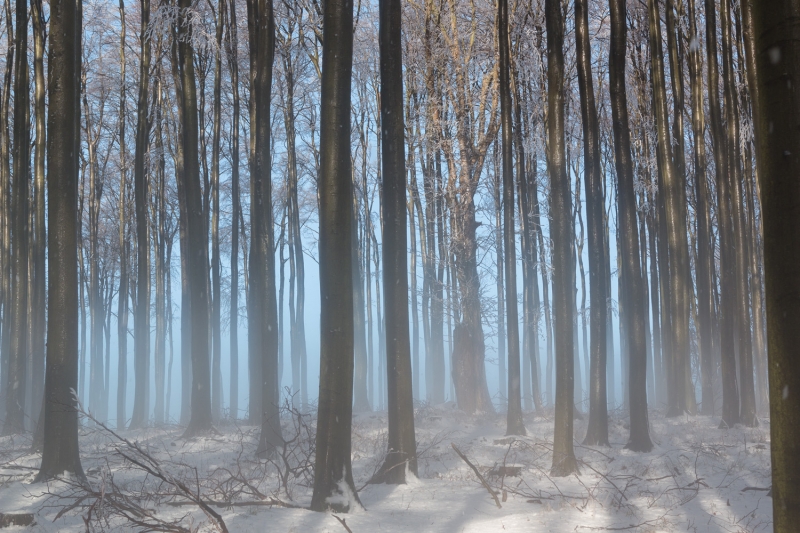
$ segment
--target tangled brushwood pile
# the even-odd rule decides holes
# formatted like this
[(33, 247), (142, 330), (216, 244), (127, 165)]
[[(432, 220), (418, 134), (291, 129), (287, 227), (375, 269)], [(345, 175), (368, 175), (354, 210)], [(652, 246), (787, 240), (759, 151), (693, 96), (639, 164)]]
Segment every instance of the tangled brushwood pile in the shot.
[[(665, 419), (661, 411), (650, 411), (655, 450), (641, 455), (624, 450), (627, 420), (619, 411), (610, 419), (611, 448), (576, 446), (581, 474), (565, 478), (551, 477), (552, 420), (548, 413), (526, 416), (529, 437), (504, 437), (505, 416), (468, 417), (448, 404), (437, 406), (419, 405), (416, 411), (420, 477), (401, 487), (369, 484), (384, 459), (387, 439), (385, 413), (356, 414), (353, 426), (353, 462), (357, 488), (367, 510), (342, 517), (308, 511), (313, 477), (315, 419), (286, 402), (282, 407), (285, 445), (270, 459), (257, 460), (258, 429), (222, 421), (215, 436), (181, 441), (182, 428), (176, 426), (117, 432), (84, 415), (80, 443), (87, 479), (65, 478), (46, 484), (31, 484), (40, 458), (29, 453), (30, 442), (18, 437), (0, 439), (0, 507), (7, 516), (31, 516), (33, 524), (0, 526), (15, 530), (51, 532), (142, 531), (191, 532), (262, 532), (266, 523), (274, 531), (387, 532), (516, 531), (767, 532), (772, 530), (770, 483), (769, 421), (756, 428), (717, 429), (719, 421), (706, 416)], [(576, 421), (576, 435), (585, 432), (585, 421)]]

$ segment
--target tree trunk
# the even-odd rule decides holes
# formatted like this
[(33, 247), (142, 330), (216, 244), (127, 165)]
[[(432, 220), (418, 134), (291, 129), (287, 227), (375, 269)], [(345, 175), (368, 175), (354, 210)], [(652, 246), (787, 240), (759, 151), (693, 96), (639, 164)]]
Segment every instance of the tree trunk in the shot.
[(685, 374), (689, 359), (689, 299), (691, 295), (689, 275), (686, 202), (684, 181), (675, 166), (669, 134), (662, 45), (659, 10), (656, 0), (648, 0), (651, 59), (651, 79), (652, 83), (660, 182), (659, 191), (663, 197), (665, 218), (662, 222), (666, 230), (667, 244), (669, 257), (668, 290), (661, 293), (669, 296), (670, 323), (671, 349), (668, 353), (671, 379), (668, 416), (679, 416), (688, 410)]
[(182, 19), (190, 6), (190, 0), (179, 0), (178, 5), (183, 13), (177, 22), (178, 52), (178, 62), (181, 86), (179, 101), (181, 112), (182, 129), (179, 142), (183, 156), (183, 168), (178, 177), (183, 181), (187, 230), (187, 275), (191, 296), (190, 310), (191, 316), (191, 349), (192, 369), (191, 416), (183, 437), (187, 438), (207, 433), (212, 430), (209, 343), (208, 335), (200, 332), (209, 332), (208, 293), (208, 247), (206, 227), (203, 219), (198, 148), (197, 104), (194, 67), (194, 52), (189, 33), (190, 29), (188, 22)]
[(508, 349), (508, 386), (507, 435), (526, 435), (522, 415), (519, 328), (516, 280), (516, 246), (514, 213), (515, 207), (513, 165), (513, 142), (510, 76), (510, 56), (508, 0), (498, 0), (499, 83), (502, 138), (503, 224), (503, 242), (505, 250), (504, 264)]
[(573, 258), (573, 228), (571, 224), (572, 204), (569, 179), (567, 175), (565, 158), (564, 99), (563, 85), (564, 81), (564, 24), (560, 2), (553, 0), (545, 0), (545, 15), (547, 34), (547, 55), (548, 119), (547, 124), (548, 172), (550, 183), (550, 232), (553, 243), (553, 277), (556, 354), (556, 401), (553, 458), (551, 476), (565, 477), (579, 471), (573, 448), (573, 375), (574, 371), (573, 350), (572, 284)]
[[(588, 2), (584, 0), (575, 0), (576, 42), (584, 148), (584, 185), (586, 192), (586, 202), (590, 281), (590, 333), (591, 337), (590, 358), (590, 404), (589, 422), (584, 444), (609, 446), (608, 437), (606, 381), (607, 356), (606, 329), (607, 314), (605, 265), (608, 252), (605, 246), (603, 218), (604, 211), (601, 170), (600, 166), (599, 129), (592, 77), (588, 17)], [(624, 74), (625, 34), (622, 34), (622, 68)], [(619, 51), (612, 48), (610, 56), (614, 60), (618, 60)], [(620, 118), (615, 116), (615, 127)], [(612, 14), (615, 7), (612, 2)]]
[(800, 291), (800, 279), (797, 274), (797, 265), (800, 260), (800, 222), (797, 215), (800, 186), (797, 176), (800, 171), (796, 154), (800, 153), (800, 138), (796, 128), (799, 106), (794, 82), (800, 69), (797, 25), (786, 22), (796, 20), (800, 13), (796, 2), (753, 3), (753, 29), (757, 67), (758, 109), (757, 137), (763, 140), (759, 145), (760, 177), (764, 238), (764, 265), (769, 363), (773, 508), (775, 533), (788, 533), (795, 530), (800, 519), (800, 494), (796, 489), (800, 473), (800, 427), (794, 422), (800, 406), (800, 369), (796, 355), (800, 334), (800, 324), (796, 294)]
[(12, 273), (11, 301), (10, 352), (5, 388), (6, 404), (5, 418), (2, 430), (2, 435), (10, 435), (24, 432), (25, 426), (26, 360), (28, 349), (28, 254), (29, 236), (28, 232), (29, 184), (29, 123), (28, 119), (29, 97), (29, 84), (27, 50), (28, 35), (27, 4), (26, 0), (16, 0), (15, 47), (17, 51), (15, 66), (14, 101), (14, 164), (11, 219)]
[(230, 14), (228, 36), (228, 58), (231, 80), (232, 93), (231, 152), (231, 187), (232, 205), (231, 228), (230, 299), (229, 322), (230, 334), (230, 415), (233, 420), (238, 420), (239, 372), (238, 345), (239, 285), (239, 218), (241, 210), (240, 202), (239, 161), (239, 136), (240, 102), (238, 79), (238, 39), (236, 9), (236, 2), (230, 2)]
[(627, 29), (625, 18), (626, 0), (610, 0), (611, 24), (611, 40), (609, 62), (610, 95), (613, 121), (615, 156), (619, 196), (619, 229), (621, 249), (622, 277), (626, 281), (622, 297), (624, 312), (622, 318), (627, 338), (630, 375), (629, 379), (630, 435), (626, 448), (637, 452), (649, 452), (653, 447), (650, 438), (647, 405), (647, 358), (644, 317), (646, 313), (646, 301), (644, 295), (644, 280), (641, 269), (638, 229), (628, 111), (625, 83), (625, 68)]
[(790, 156), (799, 147), (795, 124), (797, 115), (797, 99), (791, 86), (798, 73), (798, 59), (795, 28), (786, 22), (799, 16), (797, 6), (787, 2), (778, 2), (768, 7), (755, 4), (752, 15), (757, 71), (750, 74), (757, 77), (754, 117), (759, 117), (756, 127), (756, 139), (763, 139), (758, 145), (758, 156), (764, 236), (764, 273), (766, 285), (767, 332), (768, 338), (771, 418), (774, 422), (772, 433), (772, 464), (775, 531), (780, 533), (792, 531), (800, 517), (800, 500), (793, 488), (800, 477), (800, 469), (796, 460), (798, 452), (798, 437), (796, 427), (787, 418), (798, 408), (798, 397), (795, 392), (800, 384), (800, 374), (794, 354), (797, 338), (797, 305), (792, 293), (797, 290), (798, 281), (795, 269), (798, 248), (796, 158)]
[(119, 7), (121, 31), (120, 56), (120, 104), (119, 114), (120, 174), (118, 213), (119, 211), (119, 230), (118, 235), (120, 254), (120, 271), (117, 318), (118, 358), (116, 429), (124, 429), (127, 421), (126, 409), (127, 385), (128, 300), (129, 282), (128, 261), (130, 249), (127, 237), (127, 216), (126, 207), (128, 192), (127, 169), (126, 118), (127, 95), (125, 79), (126, 69), (126, 58), (125, 54), (126, 38), (125, 6), (124, 0), (120, 0)]
[(130, 428), (143, 428), (148, 422), (149, 401), (148, 396), (150, 329), (150, 248), (147, 217), (148, 209), (147, 193), (148, 189), (148, 180), (145, 167), (145, 154), (147, 150), (149, 137), (148, 102), (150, 79), (150, 54), (151, 44), (148, 32), (150, 12), (150, 0), (141, 0), (141, 23), (140, 36), (141, 50), (139, 76), (139, 91), (137, 103), (137, 121), (134, 160), (134, 186), (137, 246), (137, 287), (134, 326), (134, 372), (135, 378), (134, 405)]
[(221, 116), (222, 54), (222, 44), (225, 10), (226, 6), (224, 0), (220, 0), (216, 16), (216, 48), (214, 52), (213, 120), (212, 147), (211, 190), (211, 199), (213, 206), (211, 226), (212, 252), (211, 266), (212, 302), (211, 320), (212, 340), (212, 419), (217, 421), (221, 419), (223, 401), (222, 397), (221, 352), (221, 301), (220, 258), (219, 226), (220, 220), (220, 167)]
[(79, 102), (82, 19), (80, 4), (72, 0), (51, 0), (50, 5), (50, 30), (48, 82), (49, 111), (48, 116), (47, 179), (49, 203), (48, 216), (48, 283), (49, 319), (47, 325), (47, 343), (44, 409), (44, 433), (42, 462), (35, 481), (44, 481), (69, 472), (81, 479), (84, 477), (79, 454), (77, 404), (73, 393), (78, 387), (78, 284), (77, 265), (78, 177), (80, 110)]
[(731, 211), (730, 203), (728, 142), (722, 127), (722, 121), (718, 96), (719, 79), (717, 53), (716, 7), (712, 0), (706, 0), (706, 30), (708, 65), (708, 87), (712, 88), (708, 93), (711, 120), (710, 127), (715, 162), (717, 189), (717, 220), (719, 237), (720, 259), (719, 276), (720, 292), (719, 319), (723, 401), (721, 426), (731, 427), (739, 421), (739, 402), (734, 344), (736, 303), (734, 299), (735, 281)]
[(31, 428), (36, 428), (41, 409), (44, 391), (46, 315), (46, 268), (45, 185), (46, 127), (45, 96), (46, 87), (44, 69), (45, 37), (45, 23), (41, 0), (34, 0), (31, 4), (31, 18), (33, 22), (34, 52), (34, 111), (36, 136), (34, 146), (34, 184), (35, 210), (33, 218), (33, 288), (31, 298), (31, 306), (33, 313), (31, 320), (32, 388), (31, 392), (32, 402), (30, 415), (31, 419)]
[(321, 337), (319, 405), (316, 441), (315, 477), (311, 509), (317, 511), (333, 510), (345, 513), (361, 507), (353, 482), (351, 460), (352, 395), (353, 385), (353, 303), (351, 251), (352, 245), (351, 216), (352, 189), (350, 151), (350, 100), (353, 52), (353, 0), (328, 0), (324, 3), (323, 46), (320, 145), (321, 166), (319, 175), (320, 207), (319, 258), (324, 268), (320, 269)]
[[(401, 36), (402, 0), (381, 0), (379, 8), (379, 29), (381, 96), (380, 102), (382, 142), (382, 194), (381, 198), (382, 224), (384, 305), (388, 395), (388, 452), (382, 471), (384, 482), (400, 485), (406, 482), (406, 472), (417, 475), (417, 458), (414, 422), (411, 351), (409, 332), (407, 242), (405, 145), (403, 101), (402, 43)], [(416, 273), (411, 270), (412, 280)]]

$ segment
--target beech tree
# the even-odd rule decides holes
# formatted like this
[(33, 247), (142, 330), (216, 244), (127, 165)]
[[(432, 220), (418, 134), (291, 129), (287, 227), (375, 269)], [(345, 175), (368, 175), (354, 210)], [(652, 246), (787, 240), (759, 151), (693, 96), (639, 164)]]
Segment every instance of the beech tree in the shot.
[(50, 313), (47, 325), (47, 340), (42, 461), (35, 481), (44, 481), (67, 472), (80, 478), (84, 477), (79, 454), (77, 399), (75, 393), (78, 383), (78, 276), (77, 268), (78, 182), (80, 107), (80, 72), (82, 21), (79, 3), (73, 0), (55, 0), (50, 3), (50, 36), (48, 52), (48, 94), (49, 110), (47, 122), (48, 138), (47, 145), (47, 191), (49, 199), (48, 220), (48, 298)]

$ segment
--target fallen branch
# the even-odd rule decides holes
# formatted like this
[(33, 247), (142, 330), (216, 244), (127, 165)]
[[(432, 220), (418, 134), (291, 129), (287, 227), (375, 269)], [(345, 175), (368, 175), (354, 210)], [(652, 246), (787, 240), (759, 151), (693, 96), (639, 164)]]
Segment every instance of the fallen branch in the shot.
[[(296, 509), (307, 509), (309, 508), (270, 498), (266, 500), (240, 501), (232, 502), (208, 500), (204, 500), (201, 502), (208, 506), (213, 506), (221, 508), (262, 506), (271, 507), (280, 507)], [(197, 502), (192, 500), (179, 501), (166, 502), (165, 505), (176, 507), (184, 506), (197, 505)]]
[(471, 467), (471, 468), (478, 478), (482, 485), (483, 485), (493, 498), (498, 508), (502, 508), (501, 504), (496, 494), (485, 479), (480, 473), (476, 466), (472, 463), (469, 460), (459, 449), (455, 444), (456, 443), (451, 443), (452, 448), (467, 465)]
[(741, 492), (752, 491), (770, 491), (772, 487), (751, 487), (749, 486), (742, 489)]
[(347, 526), (346, 521), (346, 520), (341, 518), (335, 514), (331, 515), (338, 520), (346, 530), (349, 533), (353, 533), (349, 526)]

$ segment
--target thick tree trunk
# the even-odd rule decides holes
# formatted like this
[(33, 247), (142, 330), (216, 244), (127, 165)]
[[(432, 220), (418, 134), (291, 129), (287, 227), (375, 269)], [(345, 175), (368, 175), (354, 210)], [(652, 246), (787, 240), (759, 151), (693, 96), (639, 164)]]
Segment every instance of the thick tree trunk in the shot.
[[(407, 471), (416, 476), (417, 464), (414, 422), (411, 352), (409, 333), (408, 307), (407, 229), (406, 206), (405, 131), (403, 107), (403, 87), (401, 21), (401, 0), (381, 0), (379, 14), (379, 34), (380, 54), (382, 159), (382, 224), (384, 305), (388, 395), (388, 452), (382, 471), (384, 482), (395, 484), (405, 483)], [(416, 275), (412, 269), (412, 279)]]
[[(252, 406), (257, 409), (255, 419), (262, 425), (258, 451), (259, 456), (270, 456), (282, 442), (279, 407), (279, 373), (278, 334), (272, 203), (270, 136), (270, 105), (275, 36), (272, 0), (251, 0), (248, 4), (248, 26), (256, 55), (251, 61), (254, 111), (253, 133), (255, 137), (251, 179), (251, 247), (249, 271), (250, 277), (248, 302), (249, 344), (251, 359), (259, 361), (257, 379), (250, 378), (260, 391), (260, 405)], [(255, 417), (251, 411), (251, 420)]]
[(51, 0), (50, 5), (50, 30), (48, 82), (49, 111), (48, 116), (47, 184), (49, 201), (48, 210), (48, 285), (49, 319), (47, 325), (47, 342), (44, 412), (44, 433), (42, 463), (35, 480), (44, 481), (68, 472), (80, 478), (84, 477), (79, 454), (77, 405), (73, 393), (78, 387), (78, 294), (77, 253), (79, 131), (80, 117), (79, 82), (82, 29), (80, 3), (73, 0)]
[(645, 284), (641, 267), (631, 145), (625, 82), (625, 67), (627, 28), (625, 18), (626, 0), (610, 0), (611, 22), (611, 40), (609, 62), (610, 95), (613, 121), (615, 156), (619, 196), (619, 232), (623, 278), (626, 282), (621, 296), (625, 312), (622, 317), (626, 334), (629, 357), (629, 372), (630, 438), (625, 447), (633, 451), (648, 452), (653, 448), (649, 431), (646, 373), (647, 369), (647, 356), (644, 317), (646, 313)]
[(319, 246), (320, 268), (321, 337), (319, 407), (316, 440), (315, 478), (311, 510), (347, 512), (361, 507), (353, 482), (351, 460), (352, 393), (353, 385), (353, 303), (351, 249), (353, 245), (351, 229), (352, 219), (351, 211), (352, 191), (350, 151), (350, 100), (353, 52), (353, 0), (327, 0), (324, 5), (323, 44), (320, 145), (320, 235)]
[[(194, 52), (189, 33), (190, 28), (183, 14), (177, 22), (178, 50), (178, 61), (181, 85), (180, 99), (182, 129), (179, 142), (183, 156), (183, 170), (179, 177), (183, 183), (187, 231), (187, 275), (191, 296), (190, 308), (192, 336), (191, 341), (192, 376), (190, 420), (184, 434), (184, 439), (212, 431), (210, 362), (209, 353), (209, 337), (204, 332), (209, 332), (208, 253), (206, 225), (203, 220), (198, 147), (197, 105), (194, 68)], [(178, 5), (182, 11), (190, 9), (190, 0), (179, 0)]]
[(800, 517), (800, 493), (796, 490), (800, 477), (800, 427), (795, 422), (800, 407), (800, 368), (797, 357), (797, 347), (800, 342), (800, 315), (796, 296), (800, 290), (800, 279), (797, 274), (797, 265), (800, 260), (800, 221), (798, 215), (800, 204), (800, 182), (797, 178), (799, 171), (800, 137), (796, 128), (800, 109), (795, 87), (800, 67), (799, 28), (793, 23), (800, 15), (797, 2), (783, 1), (766, 3), (754, 2), (753, 7), (753, 28), (757, 74), (759, 121), (756, 125), (756, 137), (763, 140), (759, 145), (760, 176), (764, 237), (764, 263), (769, 361), (773, 508), (775, 533), (787, 533), (796, 530)]

